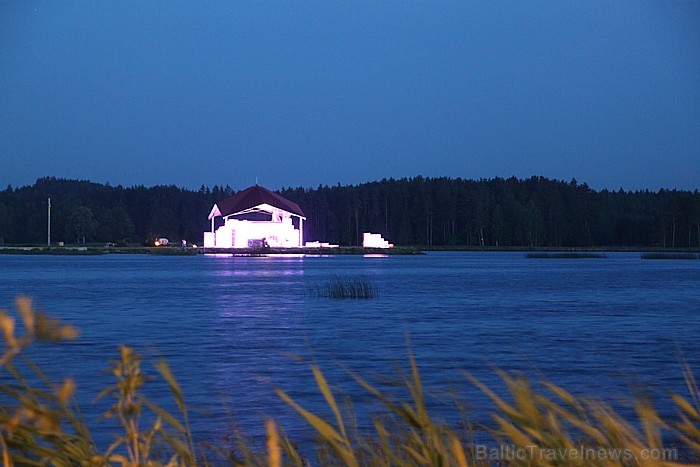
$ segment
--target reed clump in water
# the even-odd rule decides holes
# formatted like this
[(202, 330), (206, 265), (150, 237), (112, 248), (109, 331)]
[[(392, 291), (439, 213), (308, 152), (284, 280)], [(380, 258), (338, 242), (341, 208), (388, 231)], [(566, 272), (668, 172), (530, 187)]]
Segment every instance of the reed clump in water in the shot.
[(309, 289), (310, 296), (337, 299), (373, 299), (379, 297), (379, 292), (377, 287), (364, 275), (352, 276), (342, 276), (334, 275), (322, 284), (316, 284)]
[[(22, 335), (15, 332), (15, 320), (6, 312), (0, 312), (0, 328), (6, 345), (0, 359), (2, 403), (0, 407), (0, 448), (4, 466), (26, 465), (47, 466), (147, 466), (242, 465), (278, 467), (282, 465), (411, 466), (484, 466), (488, 465), (567, 466), (593, 465), (616, 466), (672, 466), (700, 460), (700, 390), (689, 369), (684, 373), (689, 396), (672, 395), (678, 418), (664, 421), (647, 398), (639, 398), (634, 405), (637, 417), (629, 421), (604, 402), (575, 396), (558, 386), (547, 382), (538, 390), (526, 377), (503, 372), (499, 373), (508, 390), (501, 396), (476, 378), (466, 377), (493, 401), (491, 435), (493, 446), (477, 445), (471, 429), (456, 429), (431, 415), (417, 362), (411, 355), (408, 374), (400, 374), (403, 395), (385, 393), (360, 375), (352, 377), (379, 404), (370, 429), (359, 430), (350, 403), (342, 405), (319, 367), (313, 364), (309, 382), (322, 395), (329, 417), (316, 415), (282, 389), (276, 389), (278, 396), (295, 410), (316, 434), (315, 445), (300, 447), (287, 437), (277, 420), (267, 420), (264, 441), (252, 442), (237, 438), (234, 450), (200, 448), (197, 454), (190, 432), (184, 398), (169, 368), (160, 362), (157, 369), (167, 382), (180, 412), (176, 417), (144, 398), (141, 390), (147, 379), (142, 372), (141, 359), (129, 348), (121, 346), (120, 357), (111, 367), (117, 383), (101, 392), (114, 401), (107, 415), (118, 419), (124, 433), (115, 433), (115, 442), (102, 453), (93, 443), (88, 426), (81, 419), (74, 399), (75, 385), (69, 378), (59, 384), (38, 388), (31, 386), (12, 363), (35, 341), (60, 341), (75, 338), (76, 331), (35, 311), (27, 299), (18, 299), (17, 306), (25, 329)], [(665, 439), (675, 439), (674, 446), (666, 446)], [(458, 401), (454, 411), (462, 412)]]
[(552, 253), (540, 252), (538, 253), (527, 253), (525, 258), (540, 259), (581, 259), (602, 258), (606, 258), (607, 256), (603, 254), (598, 253), (580, 252), (564, 252)]
[(697, 260), (699, 257), (699, 255), (695, 253), (670, 253), (655, 252), (651, 253), (645, 253), (641, 254), (641, 259), (654, 260)]

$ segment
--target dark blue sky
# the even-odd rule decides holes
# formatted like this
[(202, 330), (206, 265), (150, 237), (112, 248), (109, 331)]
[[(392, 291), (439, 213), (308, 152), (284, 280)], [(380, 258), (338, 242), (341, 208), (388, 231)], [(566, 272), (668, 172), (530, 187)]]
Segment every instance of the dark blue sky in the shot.
[(700, 2), (589, 1), (567, 2), (522, 1), (444, 2), (391, 1), (371, 2), (305, 1), (204, 2), (144, 1), (125, 2), (4, 0), (0, 2), (0, 186), (30, 184), (43, 175), (128, 185), (173, 184), (190, 188), (219, 184), (241, 189), (256, 181), (270, 188), (354, 183), (416, 175), (481, 178), (537, 175), (589, 183), (594, 189), (700, 188)]

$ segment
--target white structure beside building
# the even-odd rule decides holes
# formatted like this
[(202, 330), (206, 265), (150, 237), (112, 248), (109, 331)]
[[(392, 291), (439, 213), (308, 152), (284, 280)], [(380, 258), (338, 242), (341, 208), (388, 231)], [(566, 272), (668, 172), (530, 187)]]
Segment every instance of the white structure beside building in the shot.
[(394, 245), (385, 240), (380, 234), (376, 234), (367, 232), (363, 232), (363, 248), (393, 248)]
[(339, 244), (331, 244), (326, 242), (314, 241), (307, 241), (305, 245), (308, 248), (339, 248)]
[[(204, 247), (229, 248), (244, 248), (268, 246), (278, 248), (299, 247), (303, 245), (303, 223), (306, 218), (298, 205), (277, 194), (258, 185), (254, 185), (214, 205), (208, 217), (211, 222), (211, 232), (204, 232)], [(215, 229), (215, 217), (223, 217), (224, 224)]]

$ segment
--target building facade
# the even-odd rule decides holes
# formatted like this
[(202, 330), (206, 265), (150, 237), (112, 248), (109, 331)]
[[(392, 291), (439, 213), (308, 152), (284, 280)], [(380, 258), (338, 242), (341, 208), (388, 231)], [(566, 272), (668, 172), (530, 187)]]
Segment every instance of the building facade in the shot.
[[(234, 195), (215, 204), (208, 217), (211, 222), (211, 231), (204, 233), (204, 247), (229, 248), (257, 248), (267, 246), (277, 248), (286, 248), (301, 247), (303, 243), (303, 223), (306, 218), (303, 212), (297, 204), (259, 185), (254, 185)], [(215, 229), (216, 217), (221, 217), (224, 224)]]

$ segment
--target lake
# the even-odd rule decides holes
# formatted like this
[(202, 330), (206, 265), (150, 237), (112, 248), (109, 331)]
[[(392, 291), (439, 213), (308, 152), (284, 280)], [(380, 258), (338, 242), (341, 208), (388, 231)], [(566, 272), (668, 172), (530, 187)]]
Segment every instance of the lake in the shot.
[[(472, 374), (500, 391), (503, 387), (493, 368), (522, 372), (534, 380), (550, 379), (572, 391), (621, 404), (641, 388), (657, 396), (663, 414), (674, 413), (664, 396), (667, 391), (684, 392), (682, 371), (686, 360), (697, 373), (700, 366), (700, 261), (642, 260), (637, 253), (611, 253), (597, 259), (532, 259), (519, 252), (444, 252), (415, 256), (240, 257), (224, 256), (169, 257), (142, 255), (68, 256), (0, 256), (0, 308), (14, 308), (14, 298), (21, 293), (32, 297), (36, 306), (80, 329), (80, 339), (61, 345), (42, 344), (31, 350), (32, 357), (55, 378), (72, 375), (78, 383), (78, 399), (102, 449), (110, 439), (110, 423), (97, 420), (109, 401), (93, 401), (98, 392), (113, 380), (105, 371), (121, 343), (133, 346), (142, 356), (167, 359), (183, 388), (197, 439), (215, 440), (237, 428), (252, 436), (263, 433), (265, 417), (274, 416), (293, 438), (305, 441), (312, 433), (274, 393), (275, 386), (285, 390), (306, 407), (326, 413), (307, 363), (319, 363), (335, 390), (352, 397), (362, 425), (377, 406), (351, 378), (351, 370), (394, 392), (383, 376), (395, 377), (398, 369), (407, 367), (408, 339), (430, 393), (453, 389), (472, 406), (474, 420), (487, 421), (485, 397), (466, 380), (465, 373)], [(337, 300), (313, 296), (308, 290), (334, 276), (366, 276), (378, 289), (380, 297), (369, 300)], [(147, 393), (160, 404), (173, 409), (165, 384), (149, 381)], [(456, 415), (448, 403), (430, 399), (434, 414), (452, 421)], [(145, 364), (147, 372), (156, 374), (149, 362)]]

